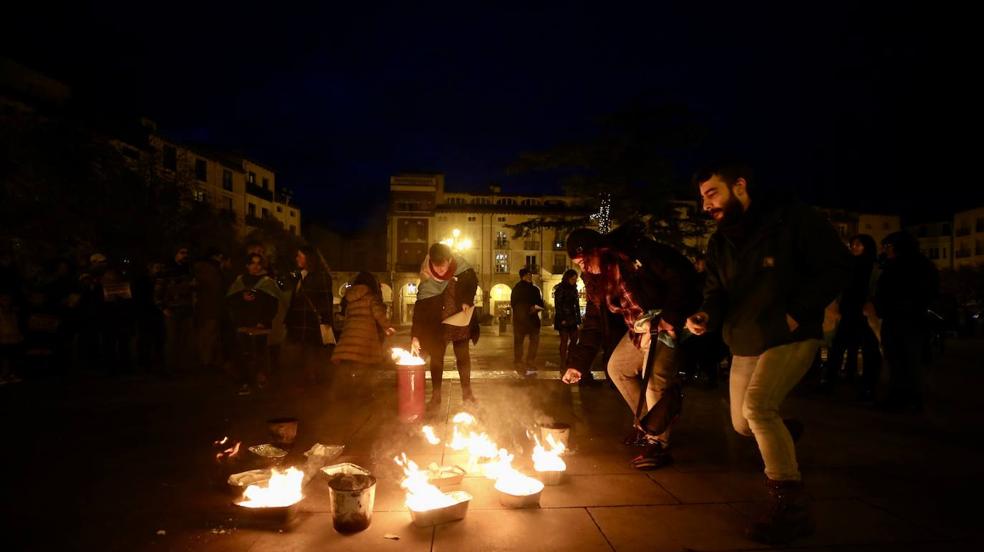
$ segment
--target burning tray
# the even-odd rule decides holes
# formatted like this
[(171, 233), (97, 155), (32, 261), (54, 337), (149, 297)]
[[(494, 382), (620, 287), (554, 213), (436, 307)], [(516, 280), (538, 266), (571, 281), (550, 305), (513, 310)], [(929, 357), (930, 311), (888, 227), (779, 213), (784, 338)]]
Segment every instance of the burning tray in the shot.
[(503, 490), (500, 485), (500, 481), (496, 483), (495, 487), (499, 495), (499, 501), (502, 506), (509, 508), (535, 508), (539, 507), (539, 503), (543, 488), (543, 483), (533, 479), (539, 484), (534, 487), (535, 491), (529, 494), (521, 495), (512, 494)]
[(418, 511), (410, 510), (412, 519), (415, 526), (423, 528), (458, 520), (463, 519), (467, 512), (469, 504), (473, 497), (468, 493), (464, 491), (454, 491), (448, 494), (455, 500), (455, 503), (449, 506), (422, 511)]
[(428, 469), (428, 482), (439, 488), (443, 491), (450, 487), (461, 484), (467, 472), (459, 466), (439, 466), (432, 464)]
[(256, 484), (262, 484), (269, 481), (272, 473), (270, 469), (256, 469), (230, 475), (227, 480), (228, 485), (232, 493), (237, 496), (241, 496), (248, 486)]
[(545, 486), (552, 486), (560, 484), (563, 480), (566, 472), (563, 470), (547, 470), (543, 471), (536, 471), (536, 478), (542, 482)]
[(290, 529), (298, 520), (299, 506), (300, 502), (295, 503), (288, 506), (260, 507), (248, 507), (240, 505), (238, 502), (233, 502), (237, 518), (246, 525), (253, 526), (258, 528), (281, 529)]

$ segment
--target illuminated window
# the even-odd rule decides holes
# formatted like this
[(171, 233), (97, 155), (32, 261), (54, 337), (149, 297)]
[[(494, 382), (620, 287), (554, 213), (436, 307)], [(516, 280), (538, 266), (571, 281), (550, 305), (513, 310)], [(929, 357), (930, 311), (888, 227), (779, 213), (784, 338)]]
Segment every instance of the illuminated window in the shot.
[(496, 252), (495, 257), (495, 273), (509, 273), (509, 264), (508, 260), (509, 254), (506, 252)]

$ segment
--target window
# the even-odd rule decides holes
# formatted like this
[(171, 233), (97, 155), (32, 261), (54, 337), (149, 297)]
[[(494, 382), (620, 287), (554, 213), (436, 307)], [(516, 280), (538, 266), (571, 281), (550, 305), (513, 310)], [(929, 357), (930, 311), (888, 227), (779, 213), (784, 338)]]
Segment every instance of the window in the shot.
[(207, 161), (203, 159), (196, 159), (195, 164), (195, 171), (196, 179), (203, 182), (207, 182)]
[(509, 247), (509, 240), (505, 232), (496, 232), (496, 240), (495, 244), (496, 248), (504, 249)]
[(526, 262), (525, 266), (535, 273), (538, 272), (537, 259), (537, 255), (526, 255)]
[(282, 213), (283, 211), (283, 207), (279, 205), (276, 208), (276, 209), (278, 213)]
[(248, 215), (252, 217), (256, 217), (256, 205), (252, 203), (249, 203), (248, 206), (248, 212), (247, 210)]
[(504, 252), (495, 252), (495, 273), (509, 273), (508, 253)]
[(269, 210), (265, 207), (261, 209), (261, 214), (262, 218), (266, 219), (269, 218), (270, 214)]
[(176, 171), (177, 169), (177, 152), (175, 146), (166, 145), (163, 147), (162, 164), (165, 169)]
[(269, 179), (267, 178), (263, 178), (262, 181), (262, 188), (265, 189), (272, 189), (270, 188)]
[(256, 174), (253, 172), (248, 172), (247, 177), (247, 182), (250, 184), (254, 184), (255, 186), (256, 180)]
[(552, 273), (557, 274), (562, 274), (567, 268), (567, 255), (562, 253), (554, 254), (554, 261)]
[(192, 197), (194, 201), (199, 202), (205, 202), (205, 190), (195, 188), (192, 192)]
[(506, 217), (498, 217), (497, 220), (499, 222), (506, 222)]
[(222, 182), (223, 189), (229, 191), (233, 191), (233, 181), (232, 172), (224, 169), (223, 171)]
[(539, 250), (540, 248), (540, 242), (538, 241), (524, 241), (524, 249), (527, 250)]
[(884, 223), (883, 221), (883, 230), (889, 230), (891, 226), (889, 222), (885, 221)]
[(467, 219), (468, 222), (474, 222), (478, 219), (474, 216), (469, 216)]
[(289, 216), (291, 217), (295, 217), (295, 212), (294, 210), (290, 210), (289, 212)]

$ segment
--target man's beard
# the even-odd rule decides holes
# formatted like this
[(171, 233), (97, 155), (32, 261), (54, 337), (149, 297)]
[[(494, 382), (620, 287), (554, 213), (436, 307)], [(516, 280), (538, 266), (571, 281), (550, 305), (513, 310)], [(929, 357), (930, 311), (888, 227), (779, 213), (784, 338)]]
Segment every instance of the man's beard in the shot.
[(744, 209), (740, 201), (736, 197), (731, 196), (720, 211), (723, 215), (721, 220), (717, 223), (722, 226), (727, 227), (736, 225), (742, 218), (744, 213)]

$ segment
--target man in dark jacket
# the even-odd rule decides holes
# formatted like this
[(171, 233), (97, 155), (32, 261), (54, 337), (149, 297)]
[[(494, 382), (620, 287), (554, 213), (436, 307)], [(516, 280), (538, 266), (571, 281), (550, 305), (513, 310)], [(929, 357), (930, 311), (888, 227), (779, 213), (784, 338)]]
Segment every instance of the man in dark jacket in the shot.
[(831, 225), (810, 207), (793, 203), (782, 203), (763, 194), (750, 195), (750, 170), (740, 164), (722, 163), (697, 172), (694, 179), (703, 199), (703, 207), (720, 225), (707, 245), (707, 273), (702, 310), (688, 320), (687, 328), (697, 335), (719, 328), (734, 354), (730, 376), (731, 416), (736, 432), (755, 437), (763, 459), (773, 505), (768, 514), (748, 527), (748, 537), (764, 543), (783, 542), (812, 533), (813, 526), (796, 459), (793, 434), (802, 429), (800, 424), (784, 424), (777, 411), (785, 397), (807, 372), (822, 338), (824, 309), (844, 287), (850, 275), (850, 256)]
[[(604, 236), (588, 228), (571, 232), (567, 242), (568, 255), (584, 270), (588, 304), (578, 343), (569, 353), (563, 378), (564, 383), (577, 383), (587, 371), (598, 351), (613, 335), (621, 338), (607, 363), (609, 375), (634, 414), (640, 414), (637, 424), (645, 451), (633, 460), (633, 465), (640, 470), (655, 469), (670, 464), (669, 443), (671, 425), (682, 405), (678, 379), (680, 358), (674, 342), (688, 315), (696, 310), (700, 303), (695, 271), (689, 260), (678, 252), (647, 237), (640, 227), (625, 225)], [(661, 311), (651, 322), (659, 325), (660, 345), (651, 344), (650, 323), (646, 320), (655, 311)], [(625, 327), (611, 325), (606, 316), (607, 312), (619, 314)], [(649, 353), (655, 355), (649, 376), (643, 373)], [(642, 412), (638, 412), (643, 392), (646, 396)], [(656, 418), (661, 420), (651, 425), (645, 421)], [(642, 389), (645, 377), (649, 383)]]
[(161, 272), (156, 281), (154, 295), (155, 303), (163, 314), (165, 325), (165, 373), (172, 375), (191, 364), (192, 349), (189, 345), (193, 339), (193, 310), (194, 306), (193, 277), (189, 265), (189, 252), (187, 247), (178, 247), (172, 263)]
[[(545, 308), (540, 289), (532, 283), (532, 274), (529, 268), (525, 267), (519, 270), (520, 280), (512, 290), (510, 301), (513, 319), (514, 333), (514, 369), (527, 377), (536, 376), (535, 360), (538, 348), (541, 324), (539, 313)], [(529, 344), (524, 363), (523, 356), (523, 345), (526, 337), (529, 337)]]

